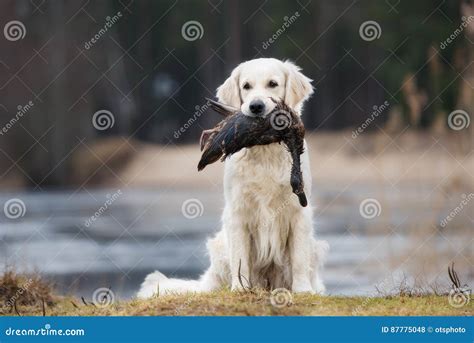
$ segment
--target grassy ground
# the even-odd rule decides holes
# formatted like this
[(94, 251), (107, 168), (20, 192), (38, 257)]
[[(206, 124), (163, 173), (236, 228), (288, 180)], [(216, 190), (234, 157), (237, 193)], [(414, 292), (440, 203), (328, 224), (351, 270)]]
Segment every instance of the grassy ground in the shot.
[(0, 315), (33, 316), (51, 315), (56, 316), (173, 316), (210, 316), (214, 315), (241, 316), (259, 316), (276, 315), (299, 316), (352, 316), (419, 315), (444, 315), (465, 316), (474, 314), (473, 301), (466, 297), (462, 307), (451, 306), (446, 295), (423, 295), (419, 291), (404, 289), (398, 295), (372, 298), (360, 297), (321, 296), (305, 294), (293, 294), (281, 289), (271, 293), (256, 289), (249, 291), (233, 292), (226, 290), (205, 294), (162, 295), (146, 300), (114, 301), (114, 294), (110, 291), (101, 292), (95, 303), (89, 299), (58, 296), (51, 285), (37, 276), (29, 276), (19, 275), (11, 270), (0, 276)]
[[(290, 302), (288, 297), (278, 306), (272, 305), (271, 296), (268, 292), (242, 293), (235, 293), (225, 290), (208, 294), (170, 295), (157, 297), (149, 300), (134, 300), (115, 303), (101, 306), (77, 299), (71, 298), (57, 298), (53, 305), (45, 305), (44, 310), (45, 315), (90, 316), (129, 316), (133, 315), (160, 316), (212, 316), (217, 315), (238, 316), (261, 316), (276, 315), (299, 316), (348, 316), (355, 315), (359, 316), (412, 315), (444, 315), (465, 316), (474, 314), (472, 301), (459, 309), (449, 305), (447, 296), (441, 296), (391, 297), (377, 298), (321, 296), (305, 295), (292, 295)], [(43, 315), (43, 306), (41, 301), (34, 305), (20, 306), (10, 311), (3, 311), (3, 314), (18, 315)]]

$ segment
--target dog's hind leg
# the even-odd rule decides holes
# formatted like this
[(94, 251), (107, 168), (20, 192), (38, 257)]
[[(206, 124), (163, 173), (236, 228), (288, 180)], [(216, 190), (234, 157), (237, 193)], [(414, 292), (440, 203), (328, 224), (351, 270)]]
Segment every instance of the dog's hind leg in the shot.
[[(224, 237), (221, 231), (213, 238), (209, 240), (207, 244), (211, 260), (211, 264), (208, 270), (197, 280), (189, 280), (169, 278), (160, 272), (156, 271), (148, 275), (143, 282), (137, 295), (138, 298), (147, 298), (158, 295), (172, 294), (192, 292), (208, 292), (220, 288), (224, 283), (230, 284), (230, 274), (228, 263), (228, 258), (224, 254), (227, 249), (222, 245), (225, 244)], [(226, 276), (228, 276), (229, 280), (226, 281)]]
[(220, 231), (216, 236), (208, 240), (207, 245), (211, 264), (209, 268), (201, 277), (201, 287), (203, 292), (215, 290), (225, 285), (230, 286), (231, 281), (231, 277), (229, 261), (229, 257), (227, 253), (228, 249), (226, 244), (224, 232)]

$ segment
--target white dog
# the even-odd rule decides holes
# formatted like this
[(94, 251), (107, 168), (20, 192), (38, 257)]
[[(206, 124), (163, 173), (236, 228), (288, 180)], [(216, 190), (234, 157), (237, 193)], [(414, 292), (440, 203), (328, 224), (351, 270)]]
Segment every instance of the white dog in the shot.
[[(323, 293), (325, 289), (318, 273), (329, 245), (324, 241), (317, 241), (313, 236), (312, 208), (301, 206), (290, 185), (291, 158), (285, 146), (276, 143), (244, 149), (228, 158), (225, 163), (224, 185), (225, 205), (222, 218), (222, 229), (207, 243), (211, 265), (199, 280), (169, 279), (158, 271), (147, 276), (138, 294), (142, 298), (150, 297), (159, 290), (160, 294), (171, 292), (202, 292), (214, 290), (229, 285), (233, 291), (252, 285), (269, 289), (286, 288), (295, 292)], [(262, 58), (244, 62), (234, 69), (230, 76), (217, 90), (217, 97), (220, 102), (239, 108), (245, 115), (264, 116), (271, 112), (275, 104), (270, 98), (283, 100), (300, 115), (303, 103), (314, 92), (309, 79), (301, 73), (299, 68), (292, 63), (269, 58)], [(309, 202), (311, 191), (311, 177), (308, 154), (306, 150), (301, 158), (305, 192)]]

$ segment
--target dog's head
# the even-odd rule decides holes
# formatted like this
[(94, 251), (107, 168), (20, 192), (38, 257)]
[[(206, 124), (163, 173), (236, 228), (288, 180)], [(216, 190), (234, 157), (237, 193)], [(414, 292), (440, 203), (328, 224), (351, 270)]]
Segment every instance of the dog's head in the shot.
[(309, 79), (300, 72), (300, 68), (291, 62), (287, 61), (283, 62), (279, 60), (271, 58), (261, 58), (248, 61), (241, 64), (234, 69), (229, 77), (217, 90), (217, 98), (224, 103), (240, 109), (245, 114), (251, 116), (264, 116), (269, 113), (274, 109), (275, 103), (272, 99), (283, 101), (298, 113), (300, 113), (303, 103), (314, 92)]

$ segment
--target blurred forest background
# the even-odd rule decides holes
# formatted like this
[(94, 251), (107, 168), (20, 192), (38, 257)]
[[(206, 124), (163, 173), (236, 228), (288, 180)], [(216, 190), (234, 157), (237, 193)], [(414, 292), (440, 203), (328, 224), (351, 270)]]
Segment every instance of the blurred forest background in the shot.
[[(454, 261), (462, 282), (474, 282), (473, 215), (474, 211), (474, 123), (474, 4), (468, 1), (396, 0), (268, 0), (248, 1), (226, 0), (0, 0), (0, 109), (0, 203), (3, 207), (0, 223), (0, 269), (11, 266), (20, 271), (34, 270), (53, 279), (63, 292), (82, 294), (88, 299), (98, 286), (111, 287), (118, 297), (133, 296), (145, 275), (157, 269), (167, 275), (194, 278), (207, 269), (206, 239), (220, 229), (223, 163), (215, 163), (199, 174), (196, 169), (200, 154), (198, 142), (202, 130), (214, 126), (221, 117), (205, 109), (206, 97), (211, 97), (239, 62), (264, 56), (293, 60), (313, 82), (315, 93), (303, 110), (314, 187), (311, 201), (315, 208), (317, 237), (330, 241), (331, 249), (324, 277), (329, 294), (373, 294), (374, 290), (399, 285), (401, 280), (449, 285), (446, 269)], [(373, 213), (363, 213), (366, 202), (376, 207)], [(195, 212), (187, 213), (186, 204), (193, 204)]]
[[(20, 41), (0, 40), (0, 117), (3, 126), (14, 116), (18, 107), (33, 101), (34, 108), (0, 138), (1, 187), (32, 186), (36, 189), (51, 186), (74, 186), (76, 182), (78, 142), (113, 136), (126, 136), (128, 142), (138, 141), (165, 144), (195, 143), (203, 129), (216, 123), (216, 115), (206, 114), (176, 139), (172, 134), (185, 124), (207, 97), (212, 97), (216, 88), (239, 62), (258, 57), (272, 57), (294, 60), (314, 82), (315, 96), (307, 105), (304, 119), (308, 130), (336, 130), (357, 126), (366, 120), (373, 107), (388, 101), (391, 110), (376, 120), (396, 131), (409, 123), (411, 129), (445, 131), (448, 113), (456, 109), (474, 112), (474, 45), (474, 22), (461, 31), (451, 43), (442, 48), (441, 44), (461, 26), (462, 19), (474, 14), (472, 5), (459, 1), (442, 1), (436, 5), (431, 0), (409, 1), (256, 1), (126, 1), (56, 1), (2, 0), (0, 4), (0, 22), (4, 24), (14, 19), (24, 23), (27, 35)], [(109, 130), (99, 131), (91, 125), (92, 116), (98, 109), (112, 112), (115, 122)], [(359, 26), (368, 19), (380, 23), (381, 37), (372, 41), (361, 40)], [(191, 20), (199, 21), (203, 29), (202, 37), (192, 42), (182, 38), (182, 25)], [(118, 11), (123, 15), (88, 49), (84, 47)], [(272, 44), (265, 44), (296, 11), (299, 15)], [(126, 153), (117, 160), (123, 165)]]

